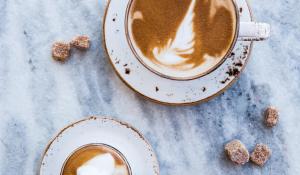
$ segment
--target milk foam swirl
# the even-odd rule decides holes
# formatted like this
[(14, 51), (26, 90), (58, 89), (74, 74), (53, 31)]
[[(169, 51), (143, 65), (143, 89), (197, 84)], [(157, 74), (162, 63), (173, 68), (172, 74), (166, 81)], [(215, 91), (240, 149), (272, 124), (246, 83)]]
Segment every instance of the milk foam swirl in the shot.
[(168, 41), (167, 45), (161, 48), (157, 47), (154, 48), (152, 52), (156, 59), (161, 63), (165, 65), (178, 65), (182, 64), (187, 61), (188, 58), (184, 57), (184, 55), (190, 55), (194, 53), (195, 38), (194, 25), (193, 27), (194, 23), (193, 20), (195, 15), (194, 13), (194, 9), (196, 4), (196, 0), (192, 0), (192, 1), (186, 14), (177, 31), (174, 39), (170, 38)]

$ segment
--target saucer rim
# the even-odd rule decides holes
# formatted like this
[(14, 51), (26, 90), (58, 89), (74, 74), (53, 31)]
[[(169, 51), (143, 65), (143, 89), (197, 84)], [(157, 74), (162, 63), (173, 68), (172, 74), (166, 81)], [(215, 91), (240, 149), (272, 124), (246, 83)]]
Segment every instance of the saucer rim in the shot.
[(61, 129), (58, 133), (53, 136), (47, 144), (46, 147), (43, 152), (40, 161), (37, 175), (41, 175), (41, 170), (42, 166), (44, 166), (43, 162), (45, 158), (47, 153), (49, 150), (51, 146), (64, 132), (73, 127), (83, 122), (93, 120), (109, 120), (117, 123), (123, 126), (125, 126), (129, 129), (138, 134), (139, 138), (143, 140), (147, 146), (148, 147), (148, 151), (151, 152), (152, 161), (153, 165), (153, 171), (154, 171), (156, 175), (160, 175), (159, 161), (153, 148), (150, 143), (139, 130), (127, 122), (119, 120), (120, 119), (115, 119), (111, 117), (103, 116), (89, 116), (91, 117), (86, 117), (80, 120), (78, 120), (69, 124)]
[[(192, 106), (204, 103), (209, 101), (220, 95), (230, 88), (240, 78), (241, 74), (237, 75), (232, 81), (219, 91), (203, 99), (192, 102), (187, 102), (177, 103), (165, 102), (154, 99), (144, 94), (137, 90), (131, 85), (127, 82), (125, 80), (120, 74), (117, 70), (112, 61), (112, 58), (110, 57), (108, 49), (106, 44), (105, 27), (106, 22), (107, 18), (106, 19), (107, 15), (110, 4), (112, 0), (107, 0), (106, 2), (102, 25), (102, 41), (101, 41), (104, 48), (106, 57), (109, 59), (109, 62), (114, 71), (122, 82), (130, 89), (145, 99), (153, 102), (159, 104), (169, 106)], [(251, 56), (253, 48), (254, 42), (252, 41), (250, 42), (249, 51), (247, 56), (248, 58), (245, 62), (240, 72), (243, 72), (247, 65)], [(249, 12), (251, 21), (254, 21), (255, 17), (254, 19), (253, 11), (250, 5), (249, 0), (243, 0), (246, 2)], [(206, 75), (204, 77), (210, 74), (217, 70), (213, 70), (213, 71)], [(177, 81), (179, 80), (175, 80), (169, 79), (172, 81)], [(182, 80), (185, 81), (189, 81), (187, 80)], [(151, 72), (154, 74), (156, 73)]]

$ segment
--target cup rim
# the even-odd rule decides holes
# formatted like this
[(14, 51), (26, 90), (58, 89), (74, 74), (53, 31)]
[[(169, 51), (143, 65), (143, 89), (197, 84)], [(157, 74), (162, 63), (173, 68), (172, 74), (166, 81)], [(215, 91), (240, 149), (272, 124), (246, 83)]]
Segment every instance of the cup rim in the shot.
[(143, 61), (138, 54), (135, 49), (130, 38), (129, 32), (128, 28), (129, 28), (128, 24), (129, 16), (129, 12), (132, 4), (134, 0), (129, 0), (129, 1), (126, 8), (125, 23), (125, 33), (127, 42), (129, 45), (130, 49), (139, 62), (145, 67), (152, 72), (156, 74), (161, 77), (172, 80), (183, 81), (187, 81), (197, 79), (205, 76), (209, 74), (219, 68), (231, 54), (238, 40), (240, 28), (240, 16), (238, 6), (236, 2), (236, 0), (231, 0), (234, 6), (236, 19), (236, 24), (234, 37), (232, 42), (231, 43), (230, 47), (226, 53), (220, 61), (212, 67), (206, 71), (194, 76), (186, 77), (177, 77), (166, 75), (152, 68)]
[(122, 159), (125, 163), (129, 174), (127, 175), (132, 175), (132, 171), (129, 163), (126, 158), (119, 150), (112, 146), (104, 143), (88, 143), (90, 144), (86, 144), (79, 147), (72, 151), (69, 155), (65, 160), (62, 166), (60, 175), (63, 175), (63, 172), (66, 165), (69, 160), (72, 156), (73, 155), (78, 151), (79, 151), (87, 147), (94, 146), (103, 146), (109, 149), (111, 149), (117, 153)]

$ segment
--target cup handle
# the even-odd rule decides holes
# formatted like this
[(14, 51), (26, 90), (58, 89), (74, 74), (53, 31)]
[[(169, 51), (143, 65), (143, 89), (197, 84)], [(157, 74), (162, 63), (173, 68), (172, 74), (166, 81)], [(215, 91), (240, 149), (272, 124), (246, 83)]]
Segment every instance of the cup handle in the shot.
[(262, 41), (267, 39), (270, 37), (270, 33), (271, 29), (270, 25), (266, 23), (248, 22), (241, 22), (240, 25), (239, 36), (238, 40), (243, 41)]

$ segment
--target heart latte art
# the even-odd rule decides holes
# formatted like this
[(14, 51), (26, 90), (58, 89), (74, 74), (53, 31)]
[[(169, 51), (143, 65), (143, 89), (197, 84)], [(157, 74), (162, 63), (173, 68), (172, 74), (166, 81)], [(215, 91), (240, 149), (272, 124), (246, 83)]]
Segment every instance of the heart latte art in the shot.
[(228, 52), (233, 44), (236, 32), (236, 13), (234, 3), (230, 0), (139, 0), (132, 0), (128, 10), (127, 23), (128, 39), (136, 55), (147, 67), (156, 72), (172, 77), (186, 78), (200, 75), (210, 70), (221, 62)]

